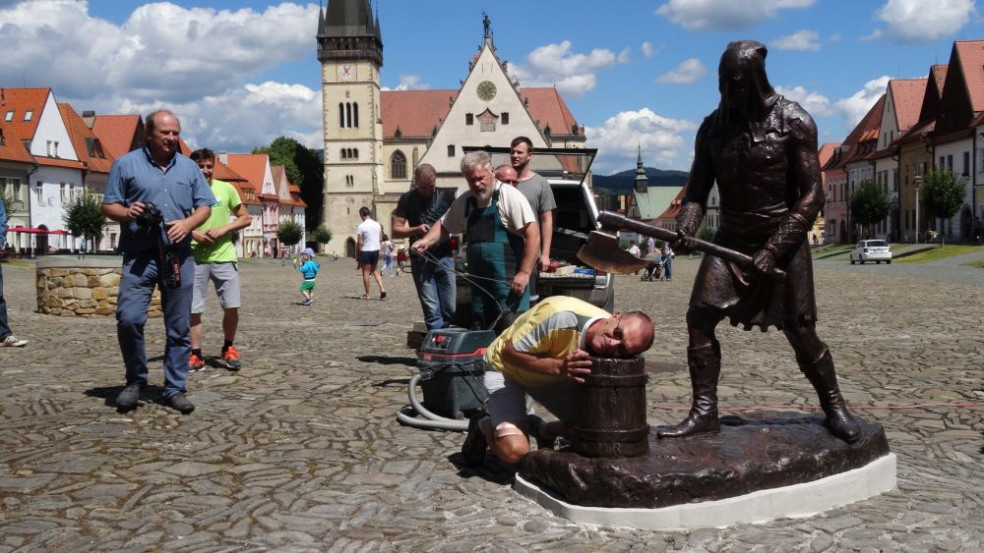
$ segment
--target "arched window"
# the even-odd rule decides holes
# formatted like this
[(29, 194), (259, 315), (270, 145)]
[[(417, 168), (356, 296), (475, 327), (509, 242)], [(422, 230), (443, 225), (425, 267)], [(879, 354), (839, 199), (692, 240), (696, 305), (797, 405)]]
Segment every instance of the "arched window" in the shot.
[(407, 178), (407, 160), (405, 155), (400, 151), (398, 150), (392, 154), (390, 163), (391, 177), (393, 179), (403, 179)]
[(345, 117), (346, 123), (345, 127), (353, 127), (352, 123), (353, 119), (352, 116), (352, 104), (347, 102), (345, 106), (346, 114), (346, 119)]
[(357, 103), (352, 103), (353, 109), (352, 127), (359, 128), (359, 112)]
[(352, 158), (354, 159), (358, 159), (359, 157), (359, 152), (357, 148), (352, 150)]
[(338, 104), (339, 116), (339, 124), (340, 128), (346, 128), (345, 121), (345, 115), (344, 106), (341, 102)]

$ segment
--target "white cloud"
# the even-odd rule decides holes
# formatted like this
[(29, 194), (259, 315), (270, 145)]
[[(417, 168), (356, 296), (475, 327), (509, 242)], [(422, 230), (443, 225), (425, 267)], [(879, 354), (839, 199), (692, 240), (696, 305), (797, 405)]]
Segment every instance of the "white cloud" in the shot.
[(595, 88), (597, 81), (596, 73), (628, 61), (628, 48), (617, 54), (607, 49), (594, 49), (588, 54), (571, 53), (572, 43), (566, 40), (558, 44), (550, 44), (537, 48), (528, 55), (526, 64), (510, 64), (510, 74), (517, 78), (523, 87), (554, 86), (563, 94), (578, 97)]
[[(31, 86), (51, 87), (59, 101), (69, 101), (78, 110), (94, 109), (99, 113), (146, 113), (161, 106), (174, 110), (183, 122), (183, 134), (190, 144), (232, 151), (248, 151), (284, 133), (310, 146), (321, 148), (321, 93), (302, 85), (271, 82), (248, 84), (267, 70), (283, 63), (303, 59), (311, 54), (313, 26), (318, 19), (318, 6), (284, 2), (259, 12), (251, 9), (219, 10), (208, 8), (184, 8), (167, 2), (149, 3), (136, 8), (121, 25), (89, 15), (87, 2), (80, 0), (25, 1), (0, 9), (0, 41), (17, 44), (16, 55), (0, 55), (0, 74)], [(304, 28), (310, 32), (292, 32)]]
[(886, 90), (890, 77), (883, 76), (866, 83), (863, 88), (850, 96), (833, 102), (826, 96), (816, 92), (810, 91), (801, 86), (796, 86), (791, 88), (779, 86), (775, 87), (777, 92), (789, 99), (797, 102), (809, 113), (815, 118), (820, 117), (836, 117), (842, 119), (844, 129), (849, 130), (854, 128)]
[(599, 148), (599, 156), (592, 167), (595, 172), (603, 174), (626, 169), (634, 166), (637, 154), (637, 147), (641, 146), (643, 158), (646, 165), (664, 168), (687, 169), (685, 162), (692, 153), (687, 135), (696, 129), (696, 124), (685, 120), (671, 119), (658, 115), (648, 108), (643, 108), (637, 111), (623, 111), (607, 119), (602, 127), (586, 127), (587, 147)]
[(777, 92), (787, 98), (800, 104), (809, 113), (815, 117), (825, 117), (837, 115), (839, 114), (831, 105), (829, 98), (816, 92), (809, 91), (800, 85), (793, 88), (787, 88), (780, 86), (775, 87)]
[(835, 108), (843, 115), (847, 128), (853, 128), (864, 116), (887, 89), (887, 85), (891, 77), (887, 76), (883, 76), (867, 82), (862, 89), (855, 93), (851, 96), (840, 100), (835, 103)]
[(664, 74), (657, 78), (657, 82), (679, 84), (687, 85), (692, 84), (704, 76), (708, 69), (696, 58), (691, 58), (682, 62), (674, 69)]
[(808, 8), (814, 4), (816, 0), (670, 0), (657, 9), (656, 13), (689, 30), (727, 29), (732, 30), (743, 30), (766, 18), (775, 18), (779, 10)]
[(819, 50), (821, 46), (819, 42), (819, 32), (804, 29), (787, 36), (776, 39), (772, 42), (772, 46), (779, 50), (790, 50), (797, 51), (814, 50)]
[(423, 90), (430, 89), (430, 85), (421, 81), (421, 77), (419, 75), (407, 74), (399, 76), (399, 83), (395, 88), (391, 89), (387, 87), (382, 87), (382, 90)]
[(931, 42), (957, 33), (969, 22), (970, 18), (975, 12), (975, 0), (888, 0), (877, 12), (878, 18), (888, 25), (886, 35), (893, 40), (901, 42)]
[(644, 41), (641, 46), (641, 50), (645, 58), (650, 58), (654, 56), (656, 52), (656, 50), (652, 43), (648, 41)]

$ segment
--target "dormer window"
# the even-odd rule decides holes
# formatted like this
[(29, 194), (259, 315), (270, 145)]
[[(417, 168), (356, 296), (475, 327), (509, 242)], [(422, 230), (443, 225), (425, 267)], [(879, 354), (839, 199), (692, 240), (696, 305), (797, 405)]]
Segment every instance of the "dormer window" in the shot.
[(30, 121), (32, 120), (34, 111), (32, 110), (27, 110), (24, 115), (23, 120), (24, 121)]
[(5, 116), (5, 120), (6, 122), (10, 122), (13, 120), (14, 116), (14, 110), (10, 110), (6, 112)]

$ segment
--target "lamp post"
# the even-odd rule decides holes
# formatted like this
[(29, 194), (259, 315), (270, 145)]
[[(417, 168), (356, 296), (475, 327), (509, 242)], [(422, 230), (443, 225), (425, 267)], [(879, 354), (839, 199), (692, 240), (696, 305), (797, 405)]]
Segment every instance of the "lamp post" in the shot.
[(913, 180), (915, 187), (915, 241), (918, 245), (920, 232), (919, 219), (920, 208), (919, 207), (919, 196), (920, 186), (923, 179), (923, 176), (915, 176)]

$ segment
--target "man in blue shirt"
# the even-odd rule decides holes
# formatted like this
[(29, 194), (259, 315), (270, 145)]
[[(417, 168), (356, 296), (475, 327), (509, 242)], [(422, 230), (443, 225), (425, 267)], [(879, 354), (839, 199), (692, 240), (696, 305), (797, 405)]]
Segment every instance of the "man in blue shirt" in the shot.
[[(167, 338), (164, 357), (165, 384), (163, 402), (184, 414), (192, 413), (194, 406), (184, 395), (189, 366), (190, 346), (190, 316), (195, 267), (191, 247), (191, 231), (208, 219), (215, 199), (197, 164), (178, 153), (180, 124), (176, 116), (168, 110), (157, 110), (145, 118), (147, 146), (118, 158), (112, 166), (103, 201), (102, 211), (108, 218), (121, 223), (123, 264), (117, 307), (118, 338), (126, 369), (126, 386), (116, 398), (117, 407), (124, 411), (134, 408), (148, 380), (144, 333), (148, 309), (155, 286), (159, 286)], [(153, 204), (162, 216), (163, 222), (147, 221), (149, 203)], [(162, 283), (170, 278), (168, 286)]]
[[(2, 267), (0, 267), (0, 347), (22, 347), (27, 344), (26, 340), (19, 339), (14, 336), (8, 325), (7, 310), (3, 290), (3, 278)], [(4, 203), (0, 199), (0, 250), (4, 247), (8, 227), (7, 223), (8, 219)]]

